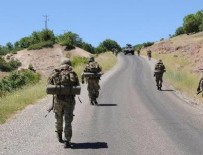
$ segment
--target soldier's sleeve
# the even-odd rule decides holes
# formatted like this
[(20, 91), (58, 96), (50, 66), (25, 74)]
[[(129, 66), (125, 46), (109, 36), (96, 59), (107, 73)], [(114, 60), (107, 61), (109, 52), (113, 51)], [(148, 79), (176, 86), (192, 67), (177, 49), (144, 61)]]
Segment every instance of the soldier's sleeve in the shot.
[(53, 74), (52, 76), (51, 74), (48, 78), (47, 83), (50, 84), (54, 84)]
[(103, 71), (102, 70), (102, 68), (99, 64), (99, 72)]
[[(54, 85), (55, 83), (55, 78), (57, 74), (56, 69), (55, 70), (54, 69), (48, 78), (48, 84), (50, 84)], [(57, 71), (58, 71), (58, 70), (57, 69)]]
[(197, 91), (200, 91), (200, 88), (201, 78), (198, 85)]
[(155, 64), (154, 70), (154, 74), (157, 69), (157, 64)]
[(78, 75), (75, 73), (77, 72), (73, 72), (74, 79), (76, 87), (77, 86), (79, 86), (80, 85)]
[(88, 71), (88, 65), (86, 65), (83, 71), (86, 72)]
[(98, 67), (96, 68), (98, 68), (98, 72), (101, 72), (102, 71), (102, 67), (96, 62)]
[(203, 89), (202, 87), (203, 85), (203, 78), (201, 78), (198, 85), (197, 91), (199, 91)]
[(165, 64), (164, 66), (163, 64), (164, 72), (166, 72)]

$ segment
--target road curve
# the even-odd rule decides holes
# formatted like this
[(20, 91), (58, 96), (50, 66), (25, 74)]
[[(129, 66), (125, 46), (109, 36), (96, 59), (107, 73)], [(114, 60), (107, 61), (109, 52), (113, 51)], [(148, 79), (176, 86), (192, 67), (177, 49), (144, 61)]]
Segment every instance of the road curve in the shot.
[(40, 103), (28, 107), (14, 118), (5, 124), (0, 126), (0, 155), (91, 155), (167, 155), (199, 155), (203, 154), (203, 109), (201, 106), (189, 104), (178, 97), (175, 91), (164, 86), (162, 91), (156, 91), (155, 83), (151, 68), (154, 63), (142, 57), (120, 54), (118, 56), (119, 64), (111, 71), (104, 76), (101, 81), (102, 88), (100, 92), (100, 96), (98, 100), (99, 106), (90, 106), (87, 96), (86, 85), (82, 86), (82, 93), (80, 97), (83, 103), (77, 102), (75, 110), (75, 117), (73, 123), (73, 136), (72, 140), (73, 144), (73, 149), (64, 149), (62, 144), (58, 143), (54, 131), (54, 117), (53, 113), (44, 118), (47, 103), (52, 101), (50, 96), (38, 102)]

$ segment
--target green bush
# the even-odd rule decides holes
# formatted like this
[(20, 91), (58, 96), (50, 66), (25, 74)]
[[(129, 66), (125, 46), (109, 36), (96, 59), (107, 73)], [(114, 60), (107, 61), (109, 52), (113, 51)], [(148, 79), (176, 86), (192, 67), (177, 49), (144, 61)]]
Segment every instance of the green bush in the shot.
[(4, 78), (0, 80), (0, 96), (4, 95), (6, 92), (10, 92), (23, 87), (24, 86), (30, 84), (34, 84), (38, 82), (39, 82), (40, 78), (40, 74), (32, 72), (33, 71), (28, 70), (25, 70), (21, 71), (15, 71), (10, 73), (9, 76), (5, 77)]
[(77, 57), (73, 57), (72, 61), (71, 59), (72, 65), (74, 67), (75, 67), (79, 65), (86, 64), (88, 62), (87, 58), (83, 57), (75, 56)]
[(1, 56), (0, 59), (0, 70), (2, 71), (9, 72), (15, 70), (20, 66), (22, 65), (20, 61), (18, 60), (12, 60), (8, 62), (6, 62)]
[(53, 47), (54, 43), (53, 41), (43, 41), (45, 42), (40, 42), (36, 44), (30, 45), (28, 48), (28, 50), (32, 50), (41, 49), (45, 47), (46, 48), (50, 47), (51, 49)]

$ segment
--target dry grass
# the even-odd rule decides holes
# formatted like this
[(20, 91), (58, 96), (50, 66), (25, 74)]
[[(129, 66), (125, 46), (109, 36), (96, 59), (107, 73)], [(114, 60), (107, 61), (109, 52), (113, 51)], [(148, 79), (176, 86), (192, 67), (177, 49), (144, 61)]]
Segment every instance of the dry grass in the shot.
[(107, 53), (103, 53), (99, 55), (96, 59), (96, 60), (101, 66), (104, 73), (115, 65), (117, 60), (115, 55), (112, 54), (112, 52), (105, 52)]
[(45, 89), (46, 83), (45, 81), (41, 81), (41, 82), (35, 85), (28, 86), (15, 92), (16, 93), (8, 93), (6, 96), (2, 97), (1, 96), (0, 105), (0, 124), (5, 122), (5, 121), (18, 111), (23, 109), (24, 108), (28, 105), (33, 103), (37, 100), (44, 97), (46, 94)]
[[(24, 87), (24, 89), (21, 89), (17, 91), (14, 93), (8, 93), (6, 96), (2, 97), (1, 96), (0, 105), (0, 124), (4, 123), (7, 119), (14, 115), (17, 111), (24, 109), (27, 105), (35, 103), (37, 100), (46, 96), (45, 87), (46, 89), (46, 81), (44, 80), (37, 84), (36, 85)], [(98, 57), (96, 59), (98, 62), (102, 67), (104, 72), (105, 72), (111, 68), (116, 62), (116, 58), (112, 53), (108, 52), (109, 53), (105, 53), (98, 55)], [(81, 74), (84, 68), (85, 64), (78, 64), (74, 69), (79, 77), (80, 80), (81, 78)]]
[(156, 59), (162, 59), (166, 67), (166, 72), (164, 75), (164, 79), (177, 90), (179, 90), (187, 94), (188, 96), (203, 100), (202, 99), (200, 96), (196, 96), (196, 91), (200, 77), (200, 75), (190, 72), (191, 69), (190, 62), (189, 60), (180, 58), (178, 57), (174, 57), (174, 55), (172, 54), (158, 54), (156, 53), (152, 56)]

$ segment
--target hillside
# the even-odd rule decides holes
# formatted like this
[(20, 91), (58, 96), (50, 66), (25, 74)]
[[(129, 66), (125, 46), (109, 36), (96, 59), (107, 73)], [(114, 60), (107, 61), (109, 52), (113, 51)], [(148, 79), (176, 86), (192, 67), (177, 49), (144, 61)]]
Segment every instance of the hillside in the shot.
[(153, 52), (157, 52), (160, 54), (171, 54), (175, 57), (180, 57), (189, 60), (191, 63), (190, 67), (191, 65), (190, 71), (193, 72), (198, 72), (199, 69), (203, 67), (202, 61), (203, 57), (203, 32), (200, 32), (200, 33), (189, 35), (185, 35), (187, 34), (182, 35), (172, 38), (158, 42), (157, 42), (153, 45), (144, 49), (144, 51), (151, 50), (153, 56)]
[(35, 70), (40, 73), (44, 76), (47, 77), (55, 67), (58, 67), (62, 58), (63, 57), (67, 55), (70, 57), (72, 56), (76, 56), (89, 57), (90, 55), (90, 53), (84, 50), (77, 47), (76, 48), (76, 49), (70, 51), (66, 51), (65, 52), (64, 47), (61, 46), (56, 44), (53, 48), (46, 48), (38, 50), (26, 50), (18, 51), (17, 54), (12, 55), (10, 58), (11, 59), (18, 59), (22, 64), (22, 66), (18, 69), (24, 68), (28, 68), (29, 64), (32, 64)]

